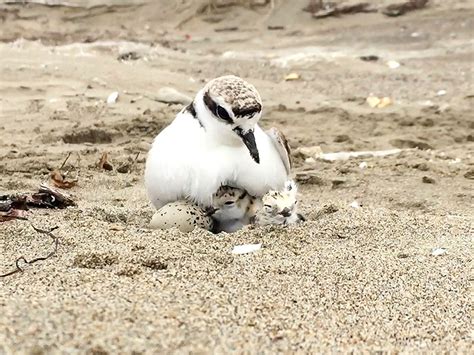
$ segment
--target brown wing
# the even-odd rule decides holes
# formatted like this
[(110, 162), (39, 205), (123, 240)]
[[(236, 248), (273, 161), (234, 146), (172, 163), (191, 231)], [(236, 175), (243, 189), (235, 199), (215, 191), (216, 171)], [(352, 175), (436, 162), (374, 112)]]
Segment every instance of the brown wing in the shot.
[(282, 160), (285, 166), (288, 175), (290, 175), (291, 170), (292, 166), (291, 154), (291, 150), (287, 140), (281, 131), (276, 128), (272, 127), (265, 133), (270, 137)]

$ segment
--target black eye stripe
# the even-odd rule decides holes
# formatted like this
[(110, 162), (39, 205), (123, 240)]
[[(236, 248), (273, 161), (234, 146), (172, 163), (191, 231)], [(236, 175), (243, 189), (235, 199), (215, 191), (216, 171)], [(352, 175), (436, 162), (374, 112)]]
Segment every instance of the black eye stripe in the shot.
[(204, 102), (207, 107), (214, 115), (227, 123), (231, 123), (232, 124), (233, 122), (227, 111), (221, 106), (218, 105), (213, 101), (208, 92), (205, 92), (203, 98)]
[(261, 105), (258, 103), (256, 103), (255, 106), (249, 107), (247, 107), (243, 109), (234, 109), (233, 112), (235, 117), (239, 117), (252, 116), (261, 111)]
[(238, 200), (241, 200), (247, 196), (247, 192), (244, 190), (242, 194), (238, 197)]

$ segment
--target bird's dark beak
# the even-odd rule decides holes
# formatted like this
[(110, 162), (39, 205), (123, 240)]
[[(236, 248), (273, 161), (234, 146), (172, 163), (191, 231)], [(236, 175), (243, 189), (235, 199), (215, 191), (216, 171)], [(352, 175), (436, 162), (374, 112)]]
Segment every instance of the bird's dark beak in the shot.
[(287, 217), (291, 216), (291, 211), (290, 209), (286, 207), (286, 208), (283, 209), (280, 213), (283, 217)]
[(259, 153), (257, 147), (253, 130), (249, 130), (245, 134), (241, 128), (238, 127), (233, 130), (238, 134), (240, 138), (241, 138), (248, 149), (253, 160), (258, 164), (260, 163)]
[(211, 216), (216, 213), (219, 209), (217, 208), (211, 207), (213, 206), (209, 206), (205, 208), (204, 209), (205, 215), (207, 216)]

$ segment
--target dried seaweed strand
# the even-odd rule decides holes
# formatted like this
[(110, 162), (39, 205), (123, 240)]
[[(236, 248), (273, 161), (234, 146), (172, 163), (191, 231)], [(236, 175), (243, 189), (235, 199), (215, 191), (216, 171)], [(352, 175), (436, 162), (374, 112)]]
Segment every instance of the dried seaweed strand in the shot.
[(60, 227), (57, 226), (53, 227), (48, 230), (41, 229), (36, 227), (30, 222), (30, 224), (35, 231), (41, 234), (45, 234), (51, 237), (53, 241), (53, 250), (45, 256), (40, 256), (28, 261), (24, 256), (17, 258), (15, 262), (16, 269), (7, 273), (0, 275), (0, 278), (4, 278), (15, 274), (19, 272), (25, 271), (20, 267), (20, 261), (30, 265), (40, 261), (43, 261), (48, 259), (57, 253), (57, 251), (59, 244), (59, 238), (55, 236), (52, 232)]

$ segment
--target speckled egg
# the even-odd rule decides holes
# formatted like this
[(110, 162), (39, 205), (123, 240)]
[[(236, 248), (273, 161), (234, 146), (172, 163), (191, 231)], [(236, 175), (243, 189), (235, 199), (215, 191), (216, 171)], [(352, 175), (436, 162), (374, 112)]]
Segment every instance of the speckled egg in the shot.
[(196, 227), (202, 228), (211, 231), (213, 227), (213, 220), (202, 208), (188, 201), (182, 200), (166, 204), (154, 214), (150, 223), (149, 227), (153, 229), (167, 229), (175, 227), (184, 232), (190, 232)]

